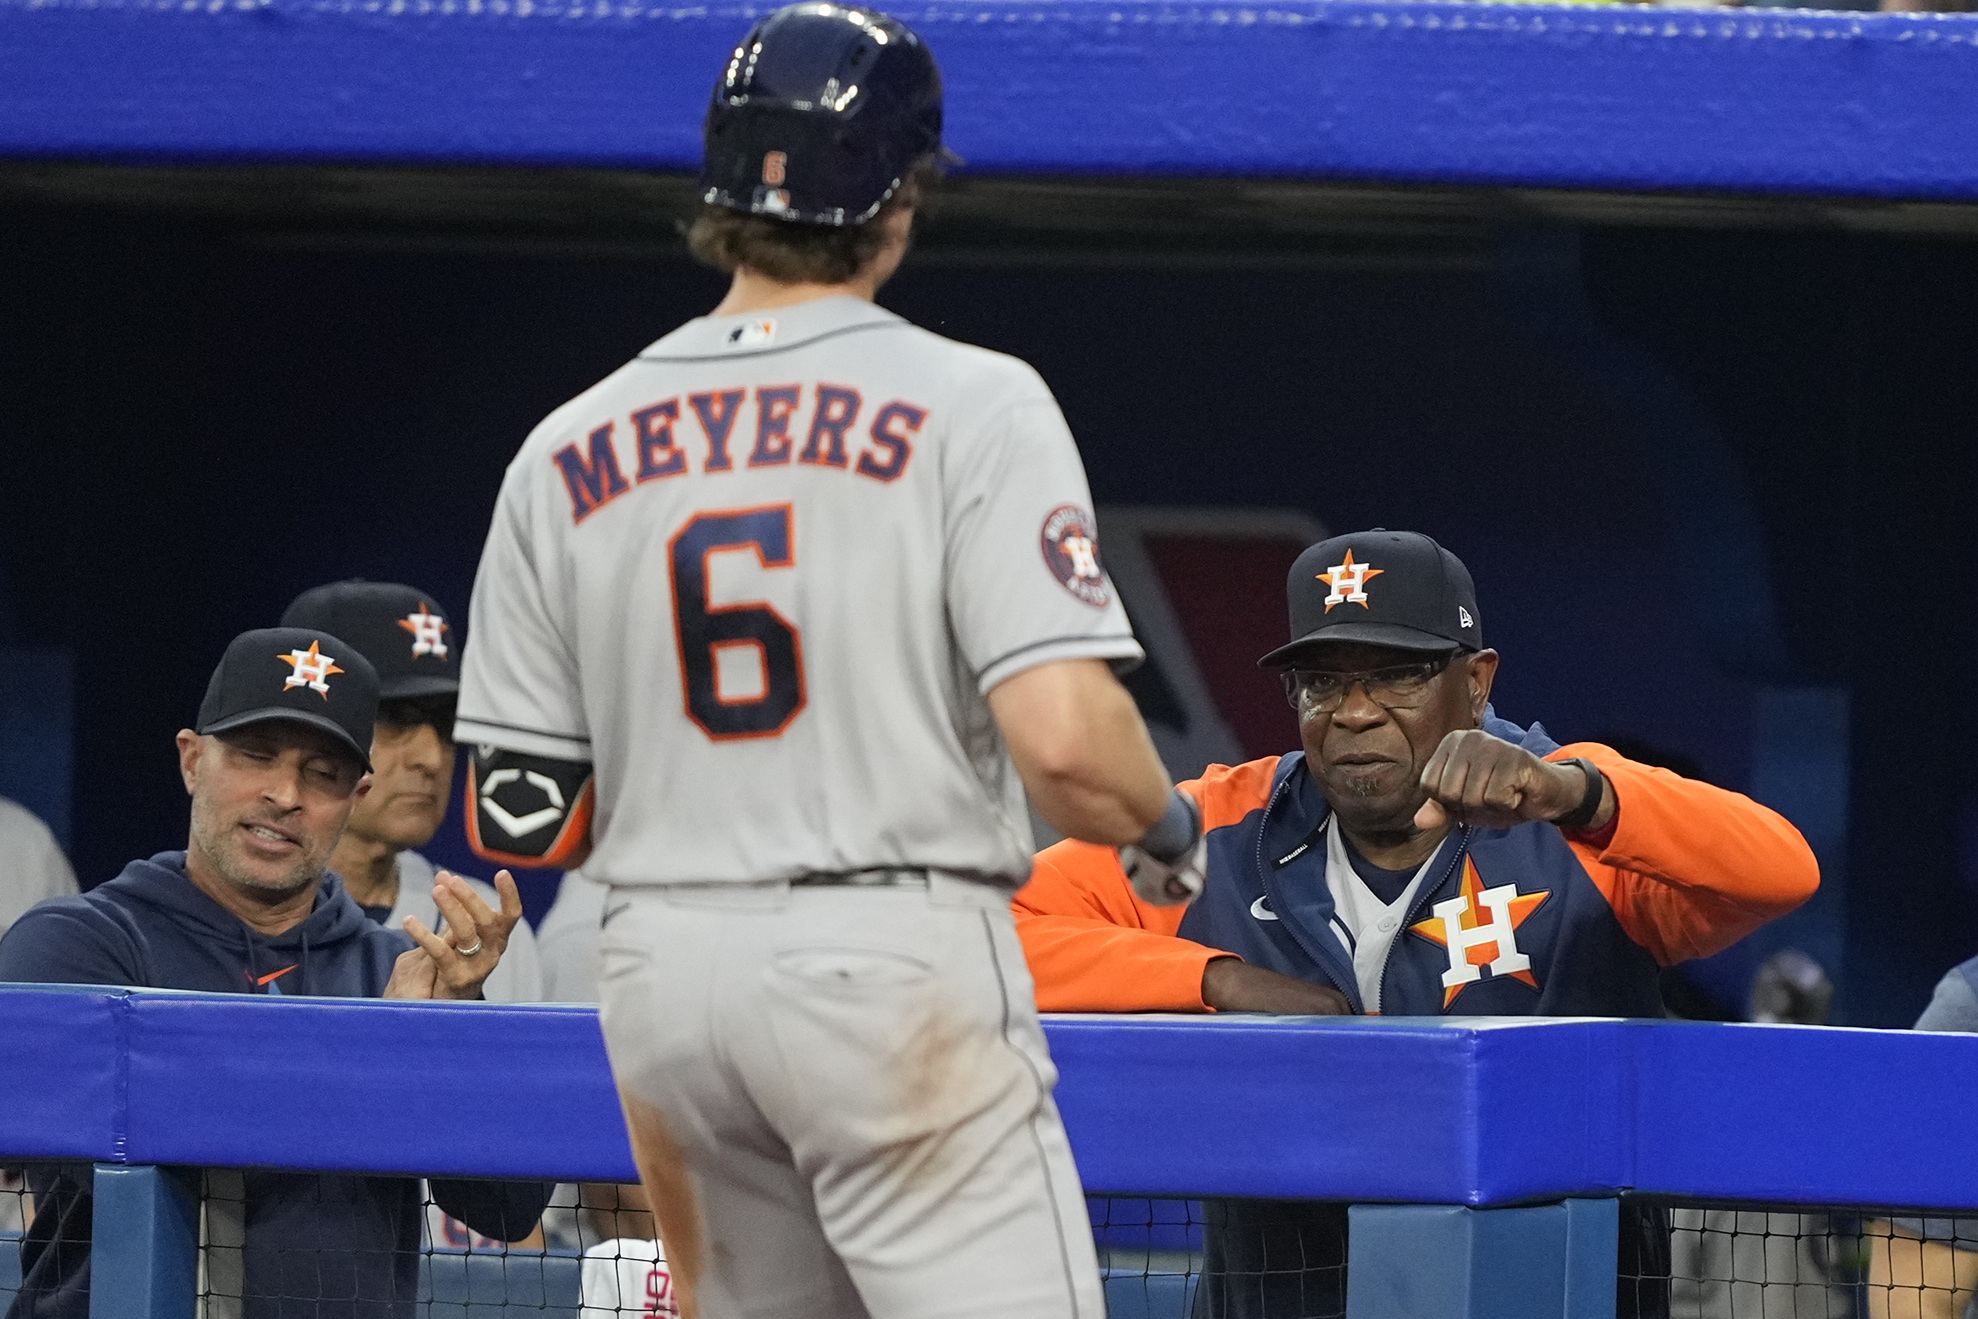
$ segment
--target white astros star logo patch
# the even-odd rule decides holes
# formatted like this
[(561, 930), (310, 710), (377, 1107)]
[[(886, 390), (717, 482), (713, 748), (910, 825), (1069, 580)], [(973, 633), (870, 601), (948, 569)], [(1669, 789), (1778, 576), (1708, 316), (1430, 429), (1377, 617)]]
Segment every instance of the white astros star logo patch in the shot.
[(427, 604), (421, 600), (419, 610), (398, 621), (398, 625), (412, 634), (412, 653), (414, 657), (430, 654), (442, 660), (447, 658), (449, 650), (443, 635), (450, 628), (441, 616), (431, 613)]
[(284, 683), (284, 690), (295, 687), (306, 687), (319, 693), (327, 700), (329, 690), (327, 680), (330, 675), (346, 672), (335, 664), (334, 658), (320, 653), (318, 642), (312, 641), (308, 651), (295, 650), (276, 657), (291, 666), (292, 671)]
[(1372, 578), (1385, 572), (1366, 563), (1356, 563), (1350, 548), (1344, 556), (1343, 564), (1334, 565), (1325, 573), (1316, 574), (1317, 579), (1328, 583), (1332, 591), (1325, 599), (1326, 613), (1341, 603), (1356, 603), (1370, 609), (1365, 585)]

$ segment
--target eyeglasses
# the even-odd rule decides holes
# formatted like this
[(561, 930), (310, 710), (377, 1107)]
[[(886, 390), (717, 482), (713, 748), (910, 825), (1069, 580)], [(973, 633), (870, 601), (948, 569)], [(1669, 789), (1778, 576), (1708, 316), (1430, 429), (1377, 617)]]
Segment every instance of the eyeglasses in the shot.
[(1281, 674), (1289, 703), (1299, 712), (1326, 713), (1338, 709), (1354, 686), (1361, 686), (1374, 703), (1386, 709), (1415, 709), (1427, 703), (1435, 678), (1456, 658), (1455, 651), (1431, 660), (1373, 670), (1346, 672), (1293, 668)]

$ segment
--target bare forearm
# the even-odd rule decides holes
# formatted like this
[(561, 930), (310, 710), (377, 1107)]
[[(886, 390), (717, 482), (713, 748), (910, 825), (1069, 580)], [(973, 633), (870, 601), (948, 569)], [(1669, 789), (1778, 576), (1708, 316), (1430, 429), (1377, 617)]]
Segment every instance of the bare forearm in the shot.
[(990, 691), (989, 700), (1035, 809), (1055, 828), (1083, 841), (1119, 846), (1137, 841), (1165, 810), (1172, 787), (1131, 697), (1099, 659), (1054, 662), (1016, 675)]
[(1168, 778), (1143, 730), (1138, 730), (1140, 746), (1122, 748), (1114, 765), (1092, 764), (1061, 775), (1024, 775), (1033, 804), (1046, 821), (1065, 836), (1116, 847), (1138, 839), (1162, 814), (1170, 788)]

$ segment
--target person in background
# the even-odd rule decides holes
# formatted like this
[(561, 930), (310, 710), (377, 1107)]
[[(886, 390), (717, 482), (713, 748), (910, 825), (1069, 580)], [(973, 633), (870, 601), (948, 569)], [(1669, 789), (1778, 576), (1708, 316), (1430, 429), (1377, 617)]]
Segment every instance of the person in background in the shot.
[[(581, 1319), (613, 1319), (622, 1311), (670, 1315), (678, 1312), (670, 1273), (645, 1191), (641, 1184), (583, 1183), (577, 1189), (577, 1225), (584, 1260), (580, 1277)], [(601, 926), (609, 888), (572, 869), (562, 876), (556, 899), (543, 921), (538, 940), (542, 961), (545, 997), (548, 1001), (592, 1005), (599, 1001), (597, 966)]]
[(77, 880), (62, 850), (49, 828), (31, 811), (8, 798), (0, 797), (0, 935), (38, 901), (78, 892)]
[(597, 968), (600, 934), (609, 886), (591, 880), (578, 869), (563, 874), (554, 902), (543, 919), (537, 935), (545, 1001), (596, 1005), (599, 1001)]
[[(0, 936), (33, 905), (45, 899), (78, 892), (78, 886), (71, 867), (49, 828), (29, 810), (6, 797), (0, 797)], [(23, 1233), (32, 1222), (32, 1201), (25, 1193), (24, 1173), (19, 1168), (0, 1166), (0, 1236)]]
[[(378, 718), (370, 749), (373, 768), (370, 792), (357, 803), (330, 862), (354, 901), (377, 923), (398, 930), (409, 915), (437, 929), (442, 918), (432, 898), (437, 868), (416, 850), (430, 841), (446, 818), (457, 753), (451, 732), (458, 692), (459, 640), (436, 597), (407, 585), (351, 580), (316, 587), (296, 597), (282, 616), (282, 626), (322, 629), (353, 644), (377, 670), (380, 683)], [(534, 1002), (545, 998), (537, 942), (526, 921), (516, 925), (501, 963), (485, 982), (485, 997), (496, 1002)], [(482, 881), (464, 880), (490, 908), (501, 904), (495, 889)]]
[[(1978, 1308), (1978, 1218), (1899, 1218), (1868, 1223), (1864, 1235), (1868, 1253), (1868, 1319), (1963, 1319)], [(1978, 956), (1945, 972), (1913, 1028), (1925, 1031), (1978, 1033)]]
[[(1684, 1319), (1855, 1319), (1857, 1313), (1850, 1261), (1855, 1247), (1852, 1231), (1838, 1231), (1828, 1214), (1679, 1207), (1671, 1209), (1671, 1313)], [(1818, 962), (1798, 950), (1786, 949), (1765, 960), (1754, 977), (1743, 1019), (1762, 1024), (1825, 1025), (1834, 997), (1834, 985)]]
[(583, 1187), (579, 1212), (587, 1228), (580, 1275), (580, 1319), (619, 1319), (624, 1314), (677, 1316), (680, 1310), (671, 1272), (643, 1187), (635, 1183), (627, 1185), (587, 1184)]
[[(368, 790), (369, 746), (377, 715), (377, 676), (362, 654), (330, 633), (302, 629), (266, 629), (235, 637), (216, 668), (193, 726), (176, 735), (178, 760), (191, 807), (186, 848), (133, 861), (115, 878), (84, 894), (38, 903), (0, 939), (0, 982), (113, 985), (242, 994), (473, 1000), (501, 959), (522, 909), (508, 873), (496, 877), (502, 905), (492, 910), (457, 877), (441, 875), (433, 899), (450, 933), (443, 937), (417, 918), (389, 931), (365, 918), (328, 865), (352, 808)], [(249, 1171), (207, 1173), (202, 1216), (202, 1285), (213, 1307), (247, 1319), (413, 1319), (418, 1298), (420, 1198), (418, 1178)], [(8, 1319), (88, 1319), (93, 1169), (84, 1163), (42, 1165), (29, 1174), (39, 1212), (20, 1252), (24, 1277)], [(549, 1193), (544, 1184), (434, 1179), (433, 1199), (489, 1237), (517, 1241), (533, 1232)]]
[[(1661, 1017), (1660, 967), (1717, 952), (1806, 900), (1819, 884), (1816, 857), (1792, 824), (1750, 798), (1631, 761), (1593, 742), (1561, 747), (1535, 725), (1523, 729), (1494, 716), (1489, 703), (1500, 656), (1485, 646), (1474, 584), (1462, 561), (1425, 535), (1376, 529), (1309, 547), (1288, 573), (1290, 641), (1259, 660), (1279, 672), (1300, 725), (1300, 749), (1233, 767), (1215, 766), (1183, 789), (1199, 798), (1208, 838), (1207, 886), (1191, 908), (1159, 908), (1138, 898), (1112, 850), (1069, 841), (1044, 850), (1013, 905), (1042, 1010)], [(1195, 1312), (1223, 1319), (1304, 1319), (1343, 1311), (1346, 1218), (1344, 1205), (1205, 1200), (1205, 1262)], [(1652, 1280), (1618, 1297), (1621, 1319), (1667, 1314), (1667, 1219), (1649, 1207), (1623, 1211), (1622, 1274)]]

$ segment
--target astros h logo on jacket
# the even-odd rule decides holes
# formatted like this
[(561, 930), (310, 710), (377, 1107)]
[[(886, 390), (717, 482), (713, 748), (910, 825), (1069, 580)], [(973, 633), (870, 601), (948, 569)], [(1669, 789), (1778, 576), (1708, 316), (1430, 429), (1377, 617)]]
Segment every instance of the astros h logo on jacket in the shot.
[(1493, 976), (1506, 975), (1540, 989), (1529, 955), (1519, 949), (1515, 932), (1550, 896), (1549, 890), (1521, 894), (1514, 883), (1485, 889), (1473, 858), (1466, 858), (1460, 896), (1435, 903), (1430, 917), (1409, 927), (1411, 931), (1447, 949), (1450, 968), (1442, 974), (1445, 1010), (1465, 987), (1480, 980), (1486, 966)]

